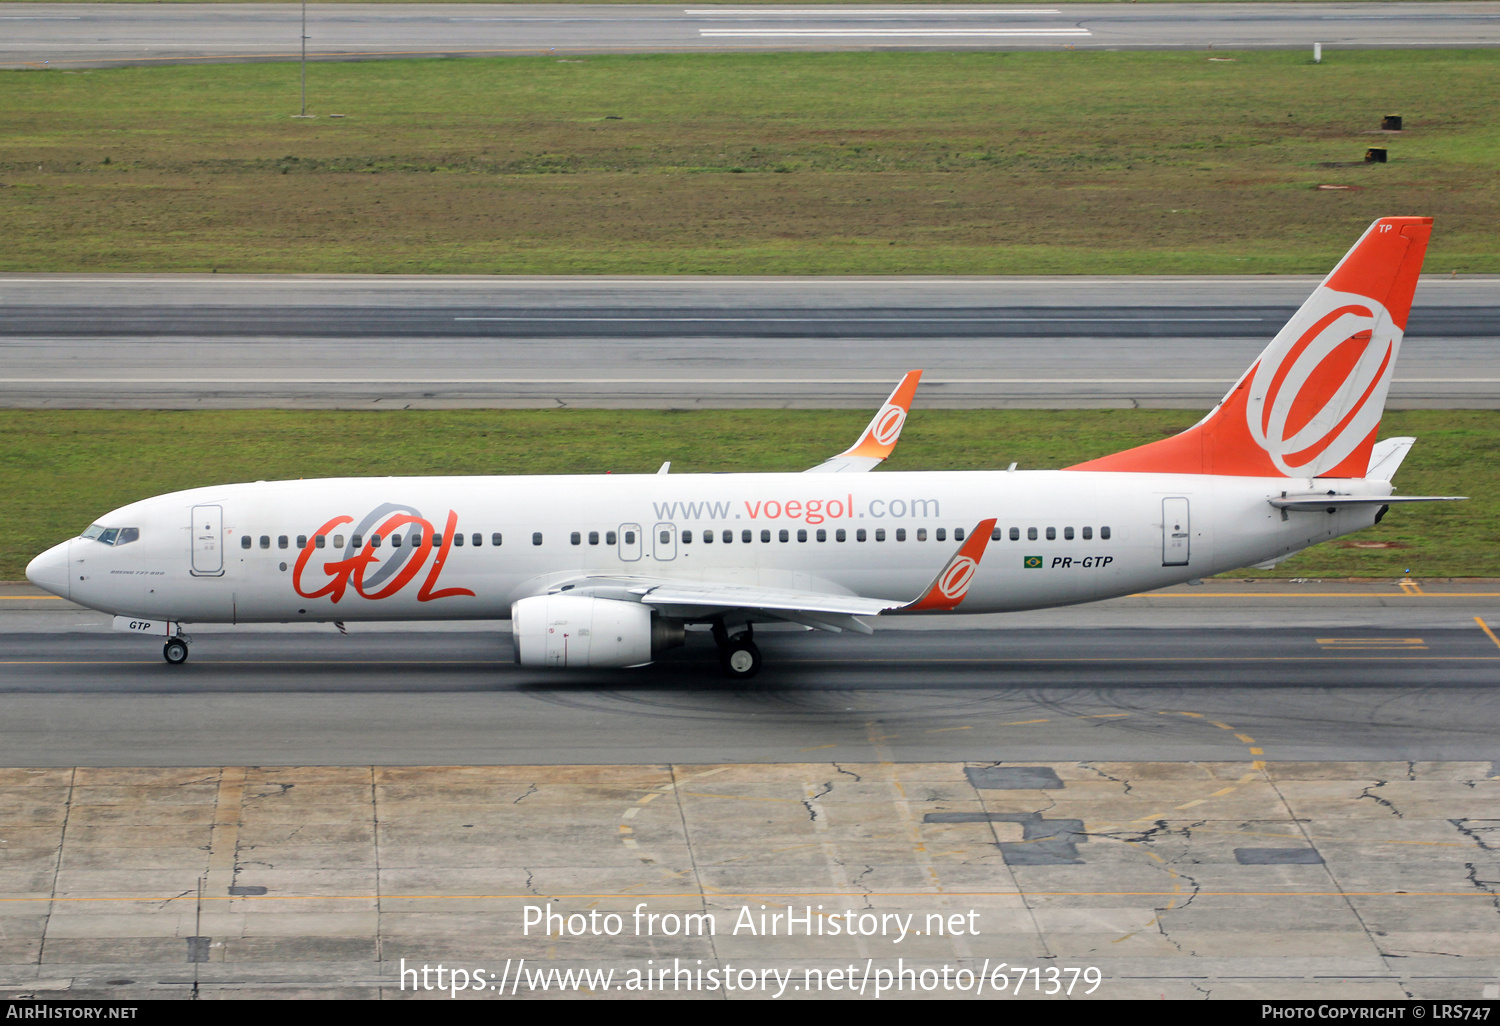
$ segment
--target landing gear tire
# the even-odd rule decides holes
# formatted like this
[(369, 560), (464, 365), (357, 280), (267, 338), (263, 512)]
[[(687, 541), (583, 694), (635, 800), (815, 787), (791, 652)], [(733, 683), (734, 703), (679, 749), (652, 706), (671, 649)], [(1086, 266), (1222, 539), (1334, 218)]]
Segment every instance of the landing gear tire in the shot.
[(163, 649), (164, 658), (168, 664), (175, 665), (183, 664), (188, 658), (188, 644), (179, 638), (172, 638), (165, 643)]
[(730, 640), (721, 651), (721, 667), (726, 677), (742, 680), (754, 677), (759, 671), (762, 665), (762, 657), (755, 643), (747, 637), (740, 635)]

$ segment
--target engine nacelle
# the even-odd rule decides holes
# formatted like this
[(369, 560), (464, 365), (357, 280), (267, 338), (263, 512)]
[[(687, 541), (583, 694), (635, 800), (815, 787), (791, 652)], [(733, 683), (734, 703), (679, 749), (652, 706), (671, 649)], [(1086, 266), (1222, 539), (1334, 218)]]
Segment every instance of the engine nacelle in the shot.
[(561, 594), (523, 598), (512, 605), (511, 618), (516, 663), (526, 666), (565, 667), (627, 667), (648, 664), (658, 652), (684, 644), (683, 622), (660, 619), (651, 608), (640, 603)]

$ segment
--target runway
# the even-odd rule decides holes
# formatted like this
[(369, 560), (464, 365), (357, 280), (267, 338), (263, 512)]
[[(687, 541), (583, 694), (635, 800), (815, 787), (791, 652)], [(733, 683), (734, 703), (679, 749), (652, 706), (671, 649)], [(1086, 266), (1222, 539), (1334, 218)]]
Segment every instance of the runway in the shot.
[[(869, 406), (908, 368), (926, 369), (920, 401), (930, 407), (1174, 406), (1200, 409), (1216, 401), (1317, 283), (1313, 277), (1205, 278), (766, 278), (491, 278), (9, 275), (0, 278), (0, 405), (14, 407), (308, 408), (591, 406), (608, 407)], [(1389, 406), (1491, 408), (1500, 403), (1500, 278), (1432, 278), (1420, 284)]]
[(795, 762), (815, 750), (818, 759), (911, 762), (1109, 759), (1158, 761), (1311, 760), (1500, 760), (1500, 708), (1493, 699), (1500, 676), (1500, 584), (1398, 587), (1390, 583), (1221, 582), (1063, 610), (886, 624), (872, 637), (763, 629), (757, 634), (768, 667), (748, 685), (724, 683), (705, 634), (645, 670), (552, 673), (515, 667), (506, 624), (350, 625), (348, 637), (331, 628), (198, 628), (188, 664), (168, 668), (151, 640), (111, 632), (102, 614), (65, 610), (59, 600), (9, 600), (0, 620), (0, 745), (8, 765), (55, 766), (612, 764), (663, 762)]
[[(779, 6), (483, 5), (308, 5), (308, 54), (318, 60), (552, 52), (565, 53), (758, 50), (969, 49), (1000, 50), (1074, 48), (1165, 50), (1184, 48), (1308, 48), (1316, 41), (1329, 48), (1500, 45), (1500, 7), (1493, 3), (1257, 4), (1147, 4), (973, 5)], [(288, 4), (123, 5), (119, 4), (6, 4), (0, 66), (88, 66), (175, 61), (291, 59), (299, 55), (300, 11)]]

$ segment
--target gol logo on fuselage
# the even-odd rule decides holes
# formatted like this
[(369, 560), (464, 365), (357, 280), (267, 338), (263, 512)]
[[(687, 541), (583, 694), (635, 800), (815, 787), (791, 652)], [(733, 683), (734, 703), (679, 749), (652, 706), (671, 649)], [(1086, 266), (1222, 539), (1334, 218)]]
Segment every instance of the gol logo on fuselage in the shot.
[[(408, 585), (432, 559), (416, 598), (420, 602), (458, 596), (475, 596), (473, 591), (463, 588), (435, 589), (451, 547), (457, 522), (456, 512), (450, 510), (441, 534), (415, 508), (387, 502), (366, 515), (353, 529), (341, 558), (322, 563), (321, 570), (328, 580), (311, 590), (304, 586), (304, 576), (315, 554), (321, 550), (310, 544), (302, 550), (293, 569), (292, 583), (297, 594), (308, 599), (328, 596), (331, 602), (338, 603), (350, 587), (363, 598), (374, 600), (390, 598)], [(328, 520), (315, 534), (325, 537), (342, 525), (355, 523), (353, 517), (340, 515)], [(432, 544), (435, 534), (442, 539), (439, 545)]]

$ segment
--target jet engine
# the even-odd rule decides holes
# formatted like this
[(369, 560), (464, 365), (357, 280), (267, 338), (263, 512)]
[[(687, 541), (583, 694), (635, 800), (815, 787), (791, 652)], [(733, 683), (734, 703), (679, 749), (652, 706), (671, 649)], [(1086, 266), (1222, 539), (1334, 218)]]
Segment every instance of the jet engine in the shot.
[(512, 605), (511, 619), (516, 663), (525, 666), (566, 667), (627, 667), (647, 664), (660, 652), (684, 644), (684, 622), (662, 618), (642, 603), (557, 594), (523, 598)]

